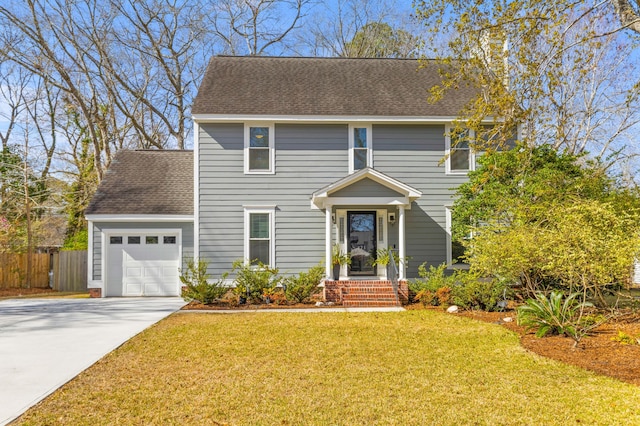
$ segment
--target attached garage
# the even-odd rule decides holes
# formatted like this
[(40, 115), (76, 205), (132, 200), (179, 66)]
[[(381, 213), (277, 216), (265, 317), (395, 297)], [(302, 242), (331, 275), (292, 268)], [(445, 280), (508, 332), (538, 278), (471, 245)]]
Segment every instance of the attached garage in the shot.
[(180, 265), (179, 232), (140, 232), (128, 234), (117, 232), (108, 234), (106, 256), (106, 274), (105, 278), (106, 296), (179, 296), (180, 290), (178, 272)]
[(179, 271), (193, 254), (194, 241), (193, 216), (193, 151), (141, 150), (137, 151), (119, 151), (113, 159), (89, 206), (85, 212), (89, 233), (89, 292), (92, 297), (180, 296), (181, 291)]

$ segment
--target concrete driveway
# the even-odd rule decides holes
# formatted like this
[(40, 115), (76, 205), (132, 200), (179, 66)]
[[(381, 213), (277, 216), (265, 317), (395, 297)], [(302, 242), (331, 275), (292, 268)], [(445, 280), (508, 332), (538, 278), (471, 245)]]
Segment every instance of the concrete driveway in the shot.
[(108, 298), (104, 299), (29, 299), (0, 301), (0, 426), (8, 423), (39, 401), (129, 339), (183, 306), (184, 302), (179, 298)]

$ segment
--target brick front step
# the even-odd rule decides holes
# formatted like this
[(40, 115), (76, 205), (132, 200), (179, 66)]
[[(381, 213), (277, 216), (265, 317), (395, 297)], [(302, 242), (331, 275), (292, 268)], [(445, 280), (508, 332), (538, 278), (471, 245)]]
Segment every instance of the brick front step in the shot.
[(378, 300), (370, 301), (353, 301), (343, 300), (343, 307), (395, 307), (400, 306), (400, 303), (394, 300), (392, 301), (382, 301)]
[(354, 307), (381, 307), (400, 306), (391, 282), (383, 280), (360, 280), (344, 281), (325, 281), (325, 297), (327, 301), (342, 302), (343, 306)]

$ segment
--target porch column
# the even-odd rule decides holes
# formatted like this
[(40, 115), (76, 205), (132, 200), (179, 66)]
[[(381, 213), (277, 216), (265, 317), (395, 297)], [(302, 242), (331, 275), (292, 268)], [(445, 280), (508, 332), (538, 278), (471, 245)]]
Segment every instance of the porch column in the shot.
[(326, 277), (331, 279), (332, 275), (332, 247), (331, 240), (332, 218), (332, 205), (326, 205), (325, 216), (325, 239), (326, 243), (325, 252), (326, 261), (325, 259), (326, 273)]
[(405, 206), (399, 206), (399, 215), (398, 219), (399, 227), (399, 257), (401, 260), (399, 263), (399, 279), (405, 279), (405, 264), (404, 260), (406, 256), (405, 249)]

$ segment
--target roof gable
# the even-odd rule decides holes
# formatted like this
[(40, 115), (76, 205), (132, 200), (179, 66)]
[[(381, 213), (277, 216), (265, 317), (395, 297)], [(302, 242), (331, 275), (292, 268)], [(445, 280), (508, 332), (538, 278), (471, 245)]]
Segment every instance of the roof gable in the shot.
[[(371, 199), (376, 198), (376, 204), (401, 205), (410, 206), (410, 203), (422, 196), (422, 192), (410, 186), (372, 168), (364, 168), (333, 183), (325, 187), (320, 189), (312, 194), (311, 203), (315, 208), (324, 208), (335, 200), (339, 200), (343, 204), (345, 198), (349, 199), (354, 203), (358, 203), (359, 199)], [(365, 193), (355, 196), (352, 192), (346, 190), (352, 187), (357, 189), (362, 182), (367, 190), (374, 189), (370, 183), (375, 183), (384, 189), (379, 193)]]
[(442, 66), (433, 61), (420, 62), (413, 59), (311, 58), (255, 57), (212, 57), (192, 109), (195, 118), (206, 115), (329, 116), (412, 117), (456, 117), (463, 107), (477, 92), (475, 88), (465, 87), (448, 91), (442, 100), (434, 104), (427, 102), (430, 88), (440, 83), (439, 70)]
[(392, 197), (401, 195), (405, 197), (405, 194), (398, 192), (397, 188), (393, 188), (378, 182), (368, 177), (366, 177), (352, 183), (349, 185), (331, 192), (330, 195), (334, 197), (356, 197), (377, 196)]

